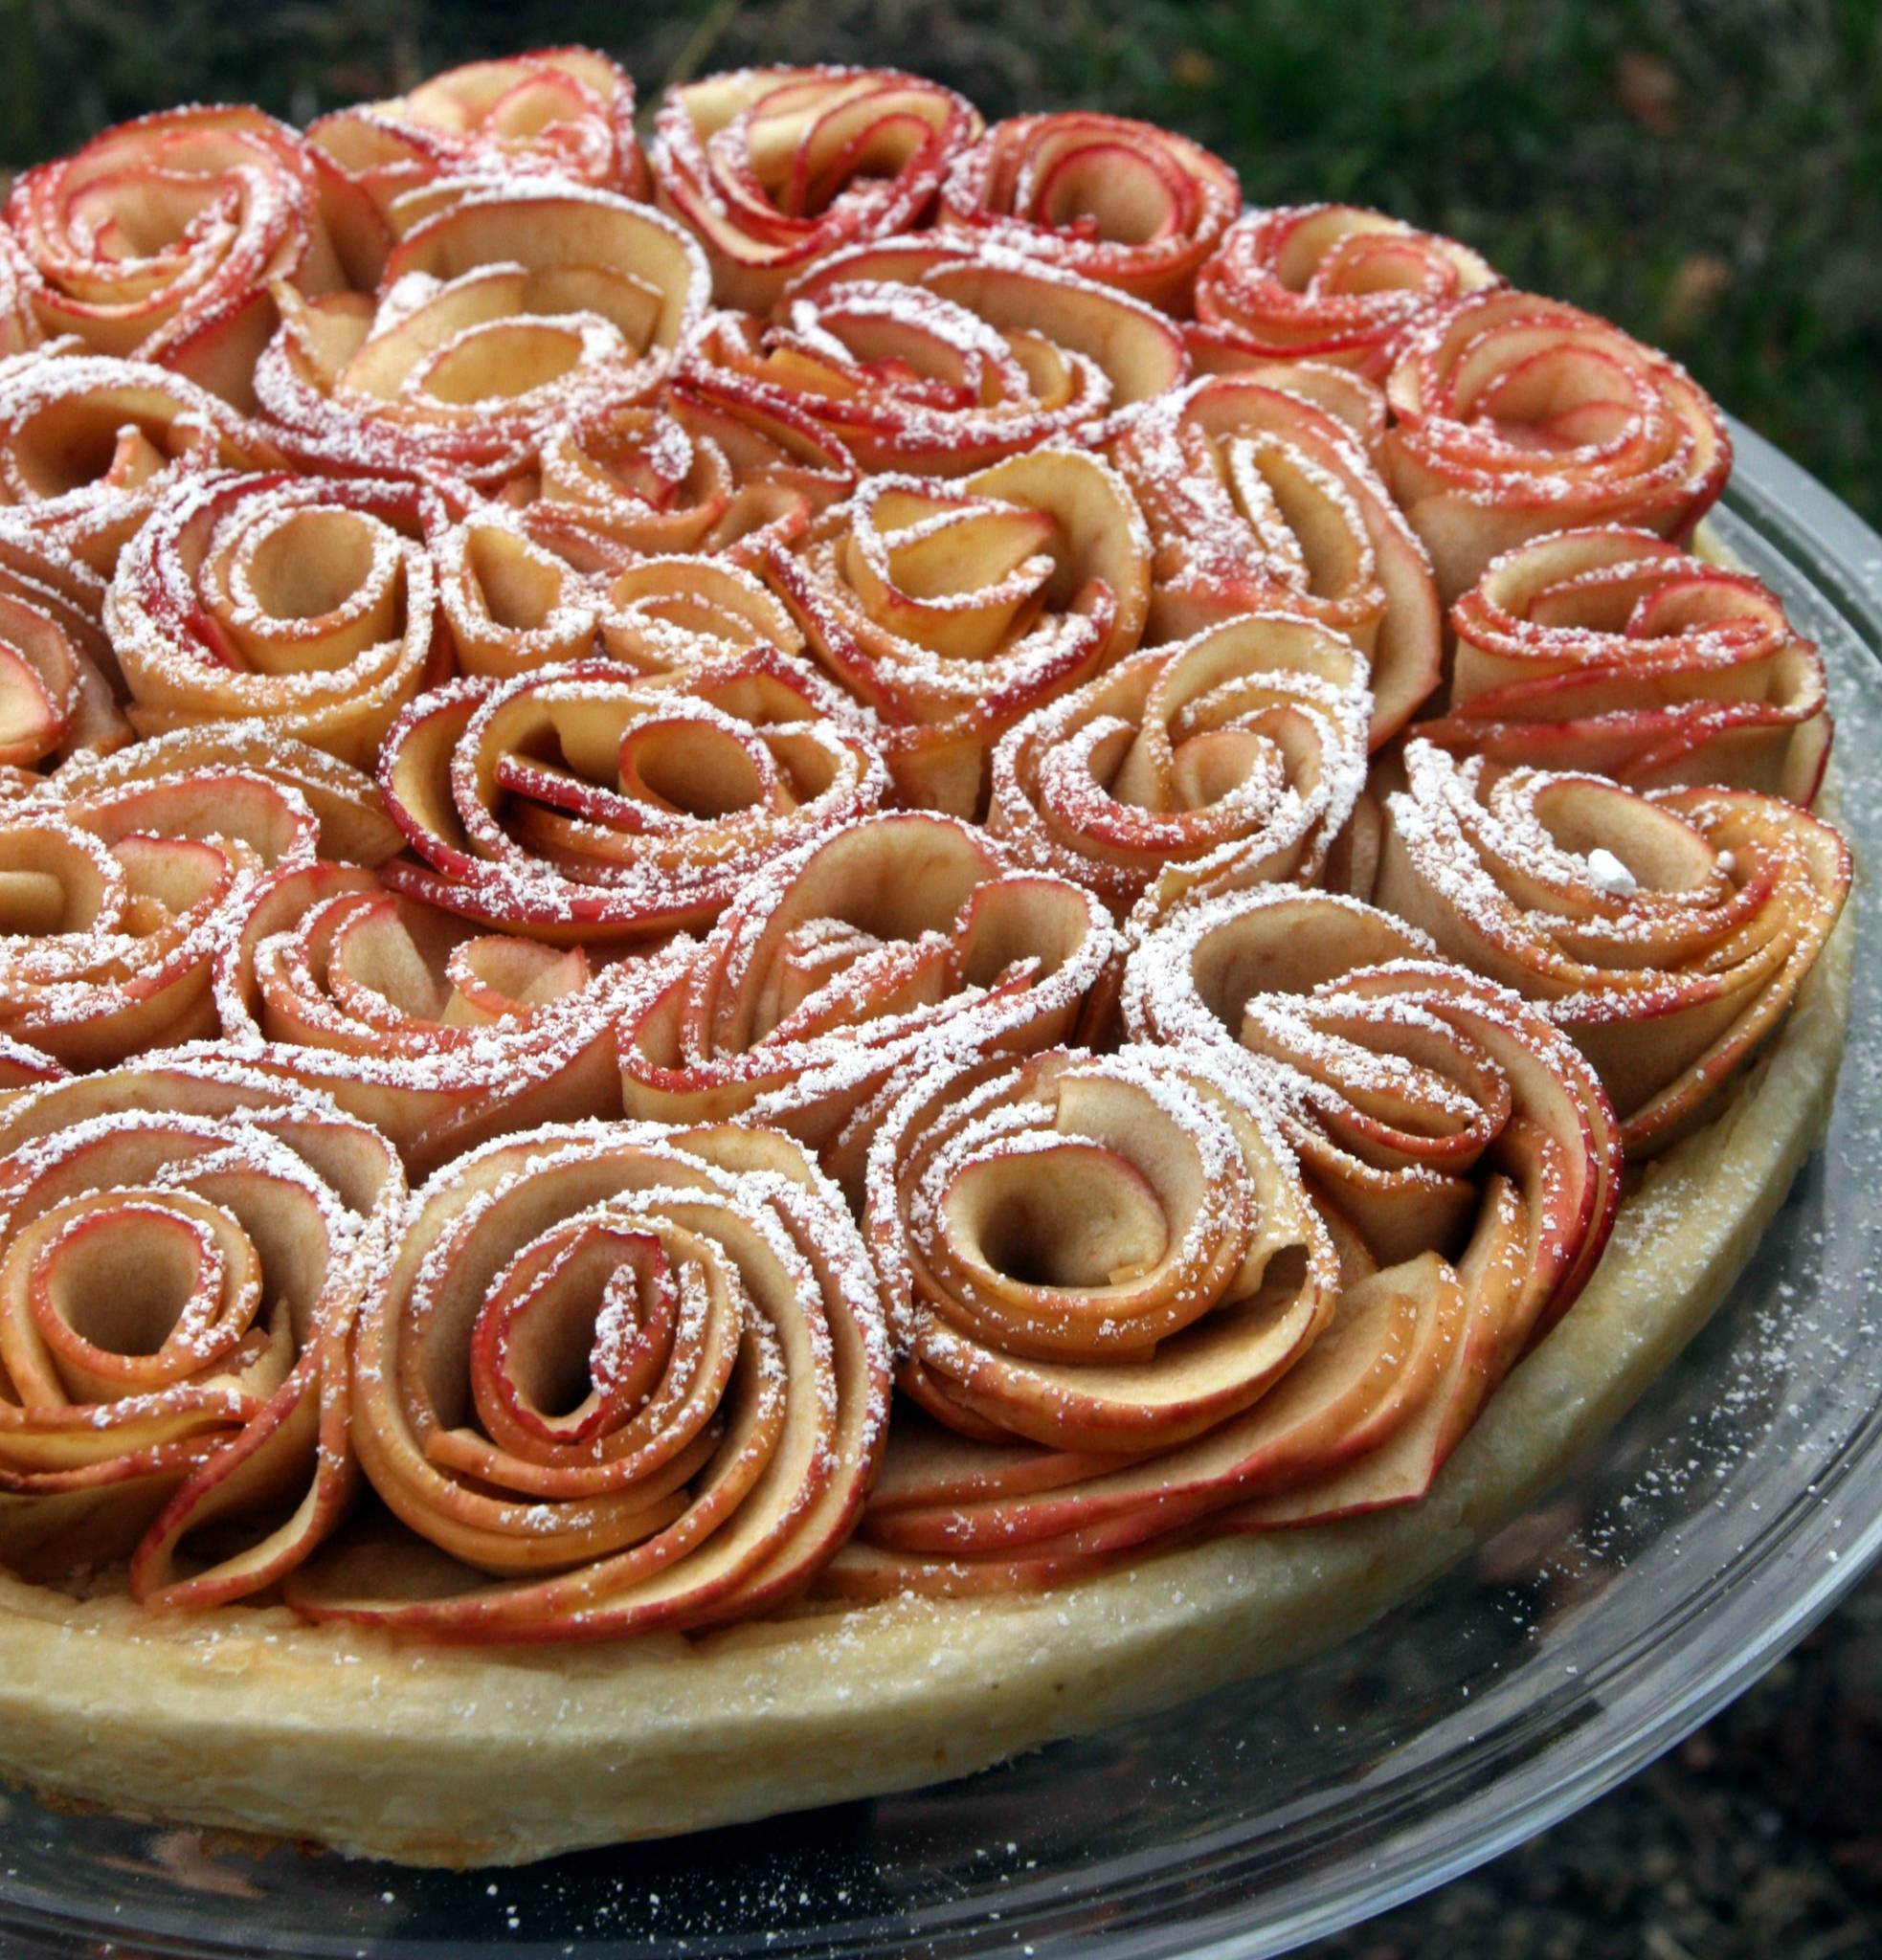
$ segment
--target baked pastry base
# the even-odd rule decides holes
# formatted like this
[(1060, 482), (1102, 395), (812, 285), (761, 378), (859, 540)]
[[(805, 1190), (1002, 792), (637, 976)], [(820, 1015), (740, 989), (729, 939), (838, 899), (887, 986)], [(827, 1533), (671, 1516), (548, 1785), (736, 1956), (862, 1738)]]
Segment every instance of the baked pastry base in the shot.
[(439, 1866), (521, 1862), (583, 1846), (690, 1831), (953, 1778), (1048, 1741), (1150, 1712), (1328, 1647), (1422, 1587), (1518, 1513), (1666, 1368), (1728, 1291), (1825, 1128), (1848, 1021), (1854, 907), (1846, 910), (1785, 1029), (1719, 1120), (1649, 1166), (1588, 1289), (1549, 1338), (1507, 1379), (1423, 1502), (1398, 1512), (1185, 1548), (1042, 1594), (994, 1600), (903, 1600), (714, 1632), (591, 1648), (437, 1648), (343, 1627), (309, 1627), (284, 1609), (224, 1608), (208, 1616), (152, 1616), (115, 1596), (82, 1601), (0, 1574), (0, 1775), (51, 1794), (206, 1825), (317, 1840), (345, 1852)]

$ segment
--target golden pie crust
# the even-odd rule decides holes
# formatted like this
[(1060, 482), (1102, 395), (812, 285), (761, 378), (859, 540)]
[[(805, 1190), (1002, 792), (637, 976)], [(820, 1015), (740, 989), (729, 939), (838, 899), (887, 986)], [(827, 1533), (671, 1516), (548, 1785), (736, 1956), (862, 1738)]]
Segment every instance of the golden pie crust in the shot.
[(116, 1596), (79, 1601), (0, 1573), (0, 1773), (46, 1793), (204, 1824), (315, 1840), (347, 1852), (440, 1866), (519, 1862), (588, 1845), (687, 1831), (952, 1778), (1042, 1743), (1157, 1709), (1327, 1647), (1410, 1594), (1527, 1506), (1668, 1365), (1730, 1288), (1825, 1129), (1847, 1024), (1856, 921), (1847, 908), (1779, 1041), (1746, 1076), (1724, 1116), (1650, 1164), (1627, 1199), (1602, 1266), (1572, 1311), (1504, 1383), (1423, 1501), (1395, 1512), (1182, 1548), (1094, 1579), (1015, 1599), (907, 1599), (715, 1631), (592, 1647), (444, 1648), (338, 1625), (308, 1626), (284, 1609), (223, 1608), (209, 1615), (153, 1615)]

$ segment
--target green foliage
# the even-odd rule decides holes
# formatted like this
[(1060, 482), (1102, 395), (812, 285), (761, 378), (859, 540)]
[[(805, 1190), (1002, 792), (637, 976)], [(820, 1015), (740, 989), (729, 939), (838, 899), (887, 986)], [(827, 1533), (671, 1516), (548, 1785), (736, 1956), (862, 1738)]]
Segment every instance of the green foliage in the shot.
[(615, 0), (302, 0), (271, 11), (216, 0), (0, 0), (0, 156), (16, 162), (72, 147), (101, 123), (177, 100), (248, 98), (298, 120), (350, 100), (392, 92), (449, 61), (570, 39), (607, 47), (635, 73), (650, 101), (676, 63), (839, 59), (910, 63), (966, 89), (990, 115), (1080, 100), (1166, 122), (1206, 141), (1236, 164), (1251, 201), (1352, 198), (1466, 237), (1519, 284), (1576, 300), (1682, 356), (1714, 392), (1882, 523), (1882, 10), (1865, 0), (1079, 0), (1048, 8), (1009, 0), (649, 0), (626, 11)]

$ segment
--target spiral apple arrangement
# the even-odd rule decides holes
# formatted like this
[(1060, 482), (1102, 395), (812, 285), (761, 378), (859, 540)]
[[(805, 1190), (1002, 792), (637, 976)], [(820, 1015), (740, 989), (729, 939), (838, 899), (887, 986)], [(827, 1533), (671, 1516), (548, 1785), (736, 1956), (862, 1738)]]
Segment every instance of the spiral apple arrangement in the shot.
[(1182, 135), (1088, 110), (986, 123), (952, 91), (895, 71), (766, 68), (668, 90), (642, 153), (632, 79), (602, 55), (564, 47), (463, 67), (297, 131), (245, 107), (166, 111), (22, 175), (0, 224), (0, 1561), (47, 1583), (101, 1566), (154, 1612), (254, 1598), (438, 1641), (602, 1639), (766, 1615), (796, 1601), (1050, 1586), (1175, 1544), (1417, 1503), (1489, 1399), (1595, 1273), (1634, 1161), (1717, 1116), (1796, 1002), (1849, 892), (1849, 853), (1813, 803), (1832, 740), (1823, 662), (1769, 590), (1693, 536), (1732, 467), (1723, 419), (1690, 376), (1602, 320), (1510, 286), (1467, 245), (1345, 204), (1244, 211), (1233, 170)]

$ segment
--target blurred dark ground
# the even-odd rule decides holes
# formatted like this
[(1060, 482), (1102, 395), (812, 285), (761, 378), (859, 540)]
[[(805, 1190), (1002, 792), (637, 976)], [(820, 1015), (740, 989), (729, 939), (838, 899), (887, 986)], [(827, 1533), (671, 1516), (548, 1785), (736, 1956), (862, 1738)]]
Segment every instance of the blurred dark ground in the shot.
[[(0, 0), (0, 167), (69, 150), (103, 123), (182, 100), (256, 100), (291, 120), (406, 87), (436, 68), (475, 56), (572, 39), (609, 49), (635, 74), (647, 108), (667, 79), (755, 60), (857, 60), (911, 66), (954, 83), (993, 118), (1027, 108), (1086, 102), (1159, 120), (1205, 141), (1236, 165), (1251, 202), (1340, 198), (1375, 204), (1469, 240), (1518, 284), (1573, 299), (1679, 355), (1717, 397), (1882, 524), (1882, 8), (1873, 0), (1202, 0), (1183, 6), (1149, 0), (294, 0), (267, 11), (218, 0)], [(1587, 1812), (1440, 1892), (1311, 1949), (1318, 1960), (1807, 1960), (1882, 1953), (1882, 1580), (1874, 1579), (1746, 1698), (1662, 1762)]]

